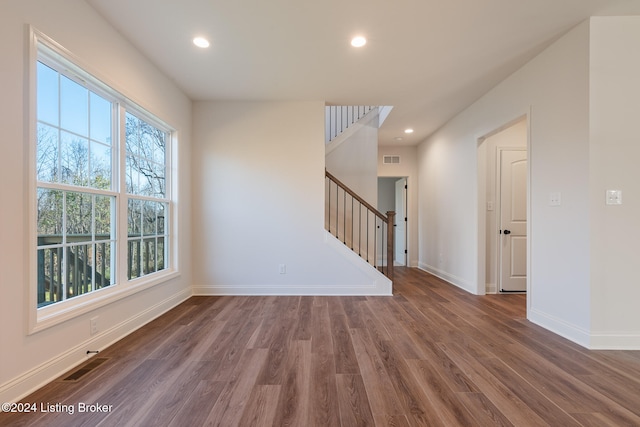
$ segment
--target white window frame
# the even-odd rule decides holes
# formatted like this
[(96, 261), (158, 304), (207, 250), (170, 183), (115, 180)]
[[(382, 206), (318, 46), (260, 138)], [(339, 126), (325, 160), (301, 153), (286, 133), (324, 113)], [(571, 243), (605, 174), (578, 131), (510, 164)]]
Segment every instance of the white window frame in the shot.
[[(176, 130), (124, 95), (106, 80), (63, 47), (33, 27), (29, 27), (27, 48), (28, 54), (26, 96), (28, 106), (27, 147), (28, 165), (26, 169), (28, 186), (28, 211), (29, 215), (26, 274), (25, 299), (28, 306), (28, 333), (32, 334), (165, 282), (179, 276), (178, 261), (178, 227), (176, 203), (178, 190), (174, 184), (177, 170), (174, 162), (177, 144), (177, 134)], [(40, 46), (44, 47), (48, 55), (68, 68), (69, 72), (90, 80), (92, 87), (96, 87), (110, 99), (115, 101), (116, 109), (113, 122), (113, 134), (118, 140), (112, 150), (112, 166), (117, 173), (112, 173), (112, 190), (104, 193), (115, 194), (116, 202), (115, 217), (116, 251), (115, 258), (116, 270), (113, 285), (39, 308), (37, 306), (37, 216), (36, 195), (38, 184), (36, 176), (37, 152), (37, 68)], [(166, 214), (170, 219), (164, 224), (169, 230), (165, 244), (168, 249), (165, 269), (130, 280), (127, 277), (127, 213), (128, 197), (145, 198), (140, 196), (127, 194), (125, 183), (125, 115), (127, 111), (168, 134), (165, 168), (166, 192), (164, 201), (169, 205)], [(74, 190), (82, 192), (82, 187)]]

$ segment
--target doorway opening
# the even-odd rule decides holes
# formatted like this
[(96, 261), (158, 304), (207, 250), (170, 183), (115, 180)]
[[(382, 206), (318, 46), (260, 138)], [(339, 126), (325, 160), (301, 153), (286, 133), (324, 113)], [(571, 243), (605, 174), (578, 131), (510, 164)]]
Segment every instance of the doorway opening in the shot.
[(390, 211), (396, 212), (395, 219), (394, 266), (408, 266), (408, 237), (407, 233), (408, 229), (407, 206), (407, 177), (378, 177), (378, 210), (383, 213)]
[(524, 116), (500, 128), (479, 140), (478, 153), (479, 248), (478, 280), (480, 284), (484, 283), (484, 293), (522, 293), (527, 291), (528, 249), (527, 238), (528, 190), (529, 172), (527, 156), (528, 152), (528, 119)]

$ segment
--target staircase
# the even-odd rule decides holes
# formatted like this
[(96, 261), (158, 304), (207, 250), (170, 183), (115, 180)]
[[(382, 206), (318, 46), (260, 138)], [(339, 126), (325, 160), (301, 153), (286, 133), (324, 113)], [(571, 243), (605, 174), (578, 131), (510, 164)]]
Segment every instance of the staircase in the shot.
[[(342, 243), (391, 280), (393, 280), (394, 229), (394, 212), (381, 213), (361, 196), (342, 182), (333, 174), (325, 169), (325, 228)], [(332, 159), (327, 158), (327, 166), (332, 165), (337, 166), (338, 172), (353, 176), (351, 168), (375, 171), (377, 167), (377, 156), (373, 153), (355, 159), (351, 157), (370, 144), (377, 146), (377, 132), (365, 131), (365, 128), (371, 129), (372, 125), (377, 129), (393, 107), (359, 106), (327, 106), (325, 115), (326, 123), (326, 152)], [(354, 148), (349, 148), (351, 143), (355, 143)]]

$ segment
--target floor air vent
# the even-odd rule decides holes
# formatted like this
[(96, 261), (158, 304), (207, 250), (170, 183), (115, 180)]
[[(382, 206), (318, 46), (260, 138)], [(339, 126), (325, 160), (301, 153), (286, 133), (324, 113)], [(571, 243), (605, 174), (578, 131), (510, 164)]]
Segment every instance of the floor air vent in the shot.
[(108, 358), (94, 358), (92, 361), (81, 367), (67, 376), (61, 381), (68, 382), (74, 382), (80, 380), (82, 377), (108, 360)]

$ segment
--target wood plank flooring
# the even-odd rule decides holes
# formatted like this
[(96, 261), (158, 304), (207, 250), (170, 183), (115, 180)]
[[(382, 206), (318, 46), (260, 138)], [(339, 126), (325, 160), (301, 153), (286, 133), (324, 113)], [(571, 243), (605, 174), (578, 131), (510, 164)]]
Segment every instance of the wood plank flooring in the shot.
[[(21, 401), (47, 405), (63, 404), (73, 408), (74, 413), (49, 411), (26, 414), (0, 414), (0, 426), (13, 426), (319, 426), (640, 426), (640, 351), (588, 351), (525, 320), (526, 295), (472, 296), (418, 269), (397, 268), (394, 297), (194, 297), (99, 354), (107, 360), (76, 382), (55, 381)], [(80, 412), (81, 403), (110, 405), (109, 412)]]

